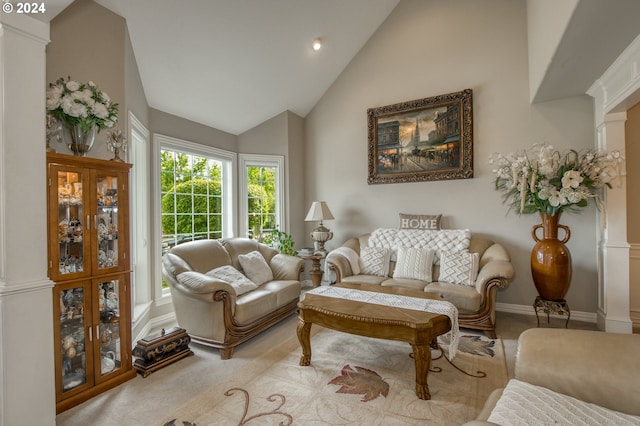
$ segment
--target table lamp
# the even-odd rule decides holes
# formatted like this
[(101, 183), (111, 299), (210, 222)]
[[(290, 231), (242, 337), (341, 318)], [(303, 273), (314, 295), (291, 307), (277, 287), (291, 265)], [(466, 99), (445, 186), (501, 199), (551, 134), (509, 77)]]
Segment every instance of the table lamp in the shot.
[(333, 238), (333, 233), (323, 225), (323, 220), (333, 220), (334, 218), (325, 201), (314, 201), (311, 206), (305, 219), (305, 221), (320, 221), (320, 225), (313, 230), (310, 235), (314, 243), (315, 249), (314, 254), (327, 254), (323, 244)]

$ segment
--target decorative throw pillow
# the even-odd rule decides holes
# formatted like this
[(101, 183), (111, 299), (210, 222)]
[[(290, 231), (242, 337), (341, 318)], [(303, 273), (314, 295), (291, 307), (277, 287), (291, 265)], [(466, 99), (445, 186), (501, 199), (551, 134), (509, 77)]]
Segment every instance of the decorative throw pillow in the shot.
[(205, 293), (207, 285), (211, 283), (211, 278), (230, 284), (234, 289), (237, 296), (253, 290), (257, 288), (257, 285), (251, 281), (241, 273), (233, 267), (229, 265), (225, 265), (214, 269), (204, 274), (193, 271), (189, 271), (181, 273), (177, 276), (178, 281), (182, 284), (187, 286), (196, 291), (200, 289)]
[(474, 286), (477, 277), (479, 266), (479, 254), (467, 252), (450, 252), (442, 251), (440, 258), (440, 272), (439, 281), (470, 286)]
[(416, 229), (439, 230), (441, 229), (441, 220), (442, 214), (434, 215), (416, 215), (399, 213), (400, 221), (400, 229)]
[(208, 285), (212, 283), (212, 279), (204, 274), (194, 271), (187, 271), (179, 273), (176, 277), (177, 281), (181, 284), (189, 288), (192, 292), (199, 293), (205, 293), (209, 291)]
[(360, 251), (360, 271), (362, 274), (382, 276), (385, 277), (389, 275), (389, 266), (391, 254), (391, 250), (380, 247), (362, 247)]
[(273, 272), (260, 252), (256, 251), (252, 251), (244, 255), (239, 255), (238, 258), (243, 270), (249, 279), (259, 286), (265, 283), (273, 280)]
[(435, 253), (434, 250), (426, 248), (404, 247), (398, 247), (397, 254), (397, 258), (393, 278), (405, 278), (432, 282), (432, 272), (433, 258)]
[(224, 265), (207, 272), (206, 275), (228, 283), (236, 290), (236, 295), (240, 295), (258, 288), (257, 284), (244, 275), (239, 271), (230, 265)]

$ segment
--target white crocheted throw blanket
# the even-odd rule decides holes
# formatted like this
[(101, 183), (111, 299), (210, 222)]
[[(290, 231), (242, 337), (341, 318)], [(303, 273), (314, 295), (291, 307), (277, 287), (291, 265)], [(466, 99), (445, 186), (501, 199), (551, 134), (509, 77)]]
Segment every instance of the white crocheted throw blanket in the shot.
[(328, 259), (337, 255), (343, 255), (349, 262), (353, 275), (358, 275), (360, 272), (359, 257), (357, 253), (351, 248), (342, 246), (337, 248), (333, 250), (328, 254), (327, 259)]
[(368, 303), (387, 306), (392, 306), (407, 309), (429, 312), (448, 316), (451, 322), (451, 329), (446, 335), (450, 337), (450, 342), (448, 358), (452, 360), (456, 353), (459, 342), (458, 311), (456, 307), (448, 301), (418, 298), (406, 296), (374, 292), (329, 286), (321, 286), (307, 292), (302, 296), (302, 300), (306, 294), (312, 294)]
[(629, 425), (640, 425), (640, 417), (633, 416), (615, 411), (593, 404), (585, 402), (569, 396), (558, 393), (548, 389), (511, 378), (487, 421), (506, 426), (510, 425), (517, 426), (542, 425), (614, 425), (618, 426)]
[(471, 231), (467, 229), (427, 230), (407, 229), (385, 228), (377, 228), (371, 234), (368, 242), (368, 246), (389, 248), (395, 253), (398, 247), (430, 248), (435, 250), (434, 264), (439, 264), (440, 256), (440, 252), (445, 251), (454, 252), (467, 251), (469, 247), (471, 235)]

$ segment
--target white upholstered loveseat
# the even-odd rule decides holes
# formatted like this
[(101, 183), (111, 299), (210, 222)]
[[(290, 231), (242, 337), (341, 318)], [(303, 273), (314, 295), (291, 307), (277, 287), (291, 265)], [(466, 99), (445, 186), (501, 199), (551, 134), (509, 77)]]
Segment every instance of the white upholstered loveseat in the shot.
[[(231, 359), (235, 347), (295, 312), (301, 291), (300, 275), (305, 261), (297, 257), (281, 254), (275, 249), (247, 238), (228, 238), (230, 239), (192, 241), (175, 246), (163, 256), (163, 276), (170, 286), (178, 324), (185, 329), (194, 342), (218, 348), (222, 359)], [(247, 265), (252, 266), (250, 271)]]
[(640, 346), (640, 335), (611, 333), (588, 330), (547, 329), (537, 328), (527, 330), (520, 335), (516, 354), (515, 377), (503, 388), (495, 390), (488, 398), (483, 408), (474, 421), (468, 422), (465, 426), (524, 424), (607, 425), (640, 425)]
[[(389, 228), (382, 228), (356, 238), (349, 239), (339, 248), (330, 252), (326, 260), (326, 268), (334, 274), (335, 282), (358, 283), (402, 287), (419, 290), (435, 294), (452, 303), (458, 308), (460, 327), (482, 330), (490, 337), (495, 338), (495, 306), (496, 292), (498, 288), (506, 288), (514, 276), (514, 269), (509, 255), (503, 246), (487, 238), (475, 235), (468, 230), (408, 230)], [(427, 275), (407, 278), (412, 274), (397, 274), (398, 249), (407, 246), (418, 248), (432, 248), (435, 252), (433, 265), (427, 265)], [(459, 261), (453, 254), (459, 252), (472, 254), (476, 252), (477, 272), (459, 280), (466, 280), (456, 283), (456, 273), (448, 273), (444, 276), (441, 263), (443, 255), (453, 259), (454, 264)], [(375, 260), (369, 260), (374, 247), (389, 249), (389, 258), (377, 258), (379, 268), (375, 267)], [(363, 260), (363, 254), (369, 258), (368, 262), (374, 264), (367, 267), (367, 260)], [(386, 269), (384, 263), (388, 264)]]

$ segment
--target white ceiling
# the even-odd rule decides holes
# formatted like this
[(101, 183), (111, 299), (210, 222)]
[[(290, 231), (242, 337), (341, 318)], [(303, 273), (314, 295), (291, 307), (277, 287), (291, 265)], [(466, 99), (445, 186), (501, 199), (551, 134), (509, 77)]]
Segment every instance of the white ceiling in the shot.
[(577, 5), (551, 62), (548, 67), (544, 78), (533, 101), (540, 102), (584, 94), (624, 50), (640, 34), (640, 0), (618, 0), (614, 2), (581, 0)]
[[(237, 135), (287, 110), (305, 117), (361, 48), (396, 6), (400, 0), (94, 0), (126, 19), (143, 86), (150, 107)], [(618, 0), (611, 2), (581, 0), (536, 94), (536, 102), (583, 94), (638, 33), (637, 20), (640, 15), (640, 0)], [(47, 0), (47, 14), (38, 18), (48, 22), (70, 4), (73, 0)], [(311, 50), (311, 42), (317, 38), (323, 39), (324, 47), (318, 53)]]
[[(94, 0), (98, 3), (126, 19), (144, 90), (150, 107), (234, 134), (239, 134), (287, 110), (304, 118), (397, 4), (399, 0), (115, 0)], [(47, 5), (53, 17), (71, 2), (67, 0), (48, 0)], [(324, 47), (316, 53), (310, 46), (315, 38), (322, 38)]]

